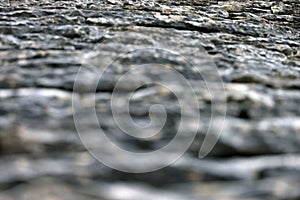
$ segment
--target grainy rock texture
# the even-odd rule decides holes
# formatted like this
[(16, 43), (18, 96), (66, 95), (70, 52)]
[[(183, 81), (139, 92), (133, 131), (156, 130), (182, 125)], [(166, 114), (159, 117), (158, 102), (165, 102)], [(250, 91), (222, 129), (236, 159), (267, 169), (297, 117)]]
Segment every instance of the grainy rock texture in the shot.
[[(268, 1), (256, 0), (252, 1), (236, 0), (229, 1), (203, 0), (81, 0), (67, 1), (41, 0), (0, 0), (0, 190), (0, 200), (71, 199), (148, 200), (237, 199), (300, 199), (300, 4), (299, 0)], [(97, 80), (98, 75), (92, 71), (77, 81), (78, 87), (74, 92), (75, 105), (72, 109), (72, 93), (78, 67), (101, 64), (124, 53), (138, 49), (172, 47), (181, 57), (159, 52), (142, 53), (137, 56), (126, 56), (113, 64), (96, 87), (96, 109), (100, 122), (111, 138), (125, 148), (135, 151), (146, 151), (160, 148), (172, 138), (178, 118), (178, 105), (172, 96), (162, 88), (149, 85), (136, 91), (130, 113), (138, 122), (148, 122), (147, 111), (152, 103), (162, 102), (170, 115), (163, 130), (164, 134), (151, 141), (136, 140), (123, 134), (116, 128), (111, 116), (110, 100), (115, 85), (130, 64), (156, 63), (169, 65), (183, 74), (193, 84), (201, 112), (200, 129), (193, 143), (183, 157), (170, 166), (158, 171), (142, 174), (133, 174), (116, 171), (101, 164), (88, 153), (78, 138), (73, 119), (73, 112), (85, 115), (82, 108), (88, 109), (93, 98), (89, 85)], [(203, 90), (201, 78), (181, 58), (200, 64), (205, 59), (196, 53), (199, 47), (204, 48), (216, 65), (224, 82), (227, 104), (227, 117), (221, 137), (212, 152), (204, 159), (199, 159), (197, 155), (211, 115), (210, 96)], [(137, 76), (121, 84), (124, 91), (134, 88), (144, 77)], [(97, 129), (87, 118), (82, 123), (87, 133), (94, 133)], [(91, 136), (90, 145), (100, 145), (101, 152), (107, 151), (105, 144)], [(133, 161), (129, 166), (126, 159), (117, 161), (129, 168), (136, 166)], [(217, 101), (216, 112), (221, 119), (222, 108)], [(192, 122), (185, 124), (187, 135), (193, 126)], [(153, 162), (162, 162), (162, 158), (158, 156)], [(212, 127), (220, 126), (217, 119)]]

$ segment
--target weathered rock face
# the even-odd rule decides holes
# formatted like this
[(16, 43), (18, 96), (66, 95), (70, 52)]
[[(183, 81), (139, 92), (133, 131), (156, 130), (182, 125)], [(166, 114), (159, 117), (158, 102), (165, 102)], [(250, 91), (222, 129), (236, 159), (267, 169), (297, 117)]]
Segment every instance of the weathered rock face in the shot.
[[(130, 1), (112, 0), (98, 1), (94, 0), (78, 1), (1, 1), (0, 10), (0, 155), (0, 199), (92, 199), (240, 199), (300, 199), (300, 165), (300, 8), (298, 0), (273, 1), (222, 1), (152, 0)], [(73, 119), (74, 112), (84, 116), (94, 98), (89, 86), (96, 81), (99, 74), (93, 72), (93, 66), (99, 67), (122, 54), (142, 48), (174, 48), (180, 56), (151, 51), (132, 56), (128, 55), (114, 63), (105, 74), (95, 89), (96, 111), (100, 124), (107, 132), (110, 138), (126, 149), (138, 152), (152, 150), (162, 147), (171, 139), (178, 120), (178, 102), (164, 89), (150, 85), (137, 89), (130, 111), (134, 119), (142, 123), (148, 123), (147, 111), (152, 104), (163, 103), (168, 113), (168, 120), (161, 136), (151, 141), (136, 140), (121, 133), (111, 116), (110, 100), (116, 83), (131, 65), (141, 65), (149, 62), (170, 65), (191, 82), (197, 95), (201, 116), (200, 129), (193, 143), (184, 156), (172, 165), (156, 172), (137, 174), (119, 172), (102, 165), (89, 154), (78, 138)], [(204, 91), (201, 77), (184, 62), (182, 58), (195, 63), (202, 63), (204, 58), (197, 53), (199, 47), (204, 48), (216, 64), (224, 82), (227, 104), (227, 117), (222, 134), (217, 144), (207, 158), (200, 160), (197, 155), (211, 115), (210, 96)], [(121, 84), (124, 91), (134, 88), (137, 83), (144, 81), (142, 76), (134, 76), (130, 80)], [(81, 123), (87, 133), (97, 132), (97, 127), (86, 116)], [(81, 66), (91, 68), (82, 78), (77, 80), (78, 87), (72, 93), (77, 71)], [(89, 142), (104, 152), (108, 151), (105, 143), (94, 138), (91, 133)], [(222, 117), (222, 101), (216, 102), (216, 118)], [(133, 169), (137, 163), (133, 162), (129, 164), (125, 157), (117, 161)], [(185, 124), (187, 135), (194, 120)], [(211, 126), (217, 128), (221, 124), (216, 120)], [(153, 162), (161, 163), (163, 158), (158, 156)], [(76, 102), (72, 109), (72, 94)], [(157, 76), (161, 75), (161, 71), (156, 69)]]

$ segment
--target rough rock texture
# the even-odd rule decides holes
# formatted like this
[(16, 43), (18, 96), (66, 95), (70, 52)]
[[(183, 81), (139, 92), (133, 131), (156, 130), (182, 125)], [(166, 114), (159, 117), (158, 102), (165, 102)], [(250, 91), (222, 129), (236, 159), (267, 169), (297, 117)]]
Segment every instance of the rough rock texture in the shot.
[[(0, 200), (17, 199), (115, 199), (119, 200), (150, 199), (166, 200), (181, 199), (300, 199), (300, 169), (300, 0), (268, 1), (162, 0), (97, 0), (69, 1), (1, 0), (0, 11)], [(89, 86), (98, 76), (92, 71), (78, 81), (79, 86), (73, 95), (77, 103), (72, 110), (72, 94), (74, 81), (79, 67), (102, 62), (138, 48), (174, 48), (183, 57), (198, 64), (202, 58), (195, 53), (200, 45), (204, 48), (216, 64), (224, 82), (227, 104), (227, 117), (222, 134), (216, 146), (206, 159), (199, 159), (197, 154), (210, 118), (210, 97), (202, 90), (200, 77), (178, 57), (158, 52), (123, 58), (107, 72), (96, 88), (96, 108), (100, 123), (107, 131), (112, 139), (119, 142), (123, 147), (135, 151), (144, 151), (156, 149), (164, 145), (172, 136), (174, 126), (178, 121), (178, 105), (170, 95), (160, 88), (149, 86), (138, 90), (131, 111), (135, 119), (146, 123), (149, 105), (162, 101), (171, 115), (163, 131), (166, 135), (150, 142), (137, 140), (120, 134), (120, 130), (115, 128), (110, 111), (110, 98), (115, 85), (121, 74), (128, 70), (128, 65), (152, 62), (171, 65), (191, 81), (198, 98), (201, 113), (200, 130), (192, 145), (182, 158), (169, 167), (152, 173), (134, 174), (116, 171), (101, 164), (88, 153), (77, 136), (73, 118), (73, 112), (80, 112), (93, 100)], [(122, 83), (123, 90), (132, 89), (142, 78), (134, 76), (131, 81)], [(88, 133), (98, 130), (87, 119), (83, 123)], [(98, 145), (100, 141), (91, 138), (91, 144)], [(105, 144), (101, 144), (101, 151), (106, 151)], [(158, 157), (152, 162), (161, 162), (162, 158)], [(217, 113), (222, 112), (221, 107), (216, 106)], [(129, 162), (120, 158), (120, 164)], [(136, 166), (133, 161), (127, 168)], [(190, 124), (186, 124), (188, 134)], [(90, 60), (91, 54), (97, 57)], [(221, 125), (215, 122), (212, 127)]]

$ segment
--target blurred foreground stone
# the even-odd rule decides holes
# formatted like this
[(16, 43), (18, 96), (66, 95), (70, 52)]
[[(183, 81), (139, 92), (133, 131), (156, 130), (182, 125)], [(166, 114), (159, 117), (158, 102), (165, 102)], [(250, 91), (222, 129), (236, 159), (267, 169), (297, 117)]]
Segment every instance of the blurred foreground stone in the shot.
[[(0, 10), (0, 200), (71, 199), (150, 200), (219, 199), (300, 199), (300, 169), (300, 22), (299, 0), (271, 1), (185, 1), (150, 0), (132, 1), (127, 0), (51, 1), (1, 1)], [(83, 123), (90, 144), (106, 152), (105, 144), (91, 136), (98, 130), (82, 110), (89, 109), (94, 96), (89, 86), (99, 78), (90, 65), (98, 67), (122, 53), (141, 48), (173, 48), (186, 60), (201, 64), (205, 58), (196, 53), (199, 46), (203, 47), (213, 59), (219, 69), (227, 95), (227, 117), (223, 132), (216, 146), (206, 159), (198, 159), (198, 152), (206, 132), (211, 114), (211, 103), (200, 76), (185, 64), (180, 57), (155, 52), (134, 57), (126, 57), (114, 64), (95, 88), (96, 112), (101, 125), (112, 139), (123, 147), (133, 151), (150, 151), (164, 146), (173, 136), (179, 118), (178, 113), (179, 106), (171, 95), (161, 88), (149, 85), (136, 91), (131, 108), (131, 115), (142, 124), (148, 122), (147, 111), (152, 103), (163, 102), (170, 114), (162, 135), (155, 139), (147, 142), (126, 136), (116, 127), (111, 115), (110, 99), (115, 85), (122, 74), (128, 70), (129, 65), (146, 63), (150, 61), (171, 66), (188, 78), (195, 89), (200, 107), (201, 118), (199, 131), (194, 142), (183, 157), (167, 168), (146, 174), (134, 174), (119, 172), (109, 168), (94, 160), (81, 143), (75, 129), (73, 114), (77, 112), (86, 117)], [(77, 82), (79, 86), (73, 95), (76, 102), (72, 110), (72, 93), (77, 71), (81, 66), (91, 67), (84, 77)], [(142, 81), (144, 77), (136, 77), (122, 84), (122, 89), (126, 91)], [(133, 169), (136, 163), (120, 158), (117, 163)], [(185, 123), (187, 135), (194, 123)], [(164, 159), (158, 156), (153, 162), (161, 163)], [(217, 119), (211, 129), (220, 127)], [(222, 108), (217, 105), (216, 112), (221, 114)]]

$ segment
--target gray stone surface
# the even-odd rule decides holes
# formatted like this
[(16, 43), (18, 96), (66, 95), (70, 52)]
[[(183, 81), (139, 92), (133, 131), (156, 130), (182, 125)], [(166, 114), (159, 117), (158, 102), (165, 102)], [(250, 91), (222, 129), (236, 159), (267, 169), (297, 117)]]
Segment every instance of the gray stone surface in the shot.
[[(300, 10), (299, 0), (265, 1), (166, 0), (119, 0), (33, 1), (1, 0), (0, 9), (0, 200), (71, 199), (149, 200), (198, 199), (299, 199), (300, 171)], [(126, 56), (114, 63), (96, 87), (96, 110), (101, 125), (109, 133), (109, 137), (124, 148), (139, 152), (153, 150), (163, 146), (171, 139), (178, 119), (178, 104), (171, 95), (162, 88), (151, 86), (139, 89), (134, 96), (130, 111), (134, 119), (142, 123), (148, 122), (147, 110), (153, 103), (162, 102), (170, 114), (162, 135), (151, 141), (136, 140), (123, 134), (116, 126), (111, 116), (110, 100), (115, 85), (123, 73), (129, 70), (130, 64), (142, 64), (151, 62), (170, 65), (184, 75), (195, 88), (201, 113), (200, 129), (193, 143), (184, 156), (172, 165), (159, 171), (142, 174), (123, 173), (109, 168), (96, 161), (86, 150), (77, 136), (73, 118), (73, 112), (85, 116), (93, 100), (91, 86), (99, 76), (92, 70), (121, 54), (139, 48), (175, 48), (180, 57), (160, 52), (143, 52), (135, 56)], [(197, 53), (199, 46), (204, 48), (216, 64), (224, 82), (227, 104), (227, 118), (221, 137), (212, 152), (204, 159), (199, 159), (198, 154), (211, 114), (211, 104), (209, 94), (203, 90), (203, 80), (182, 58), (200, 64), (206, 60)], [(108, 151), (104, 143), (92, 137), (97, 128), (87, 116), (82, 122), (86, 132), (91, 134), (89, 144), (97, 146), (104, 152)], [(78, 86), (74, 93), (76, 103), (72, 109), (72, 93), (77, 71), (81, 66), (89, 67), (83, 77), (77, 81)], [(143, 81), (146, 76), (138, 76), (122, 83), (122, 91), (130, 90)], [(216, 107), (217, 119), (212, 125), (213, 130), (220, 125), (222, 108), (220, 100)], [(126, 158), (120, 158), (119, 164), (133, 169), (137, 163), (128, 164)], [(191, 121), (185, 124), (187, 134), (194, 125)], [(152, 162), (163, 162), (162, 155)], [(156, 69), (159, 76), (161, 69)]]

